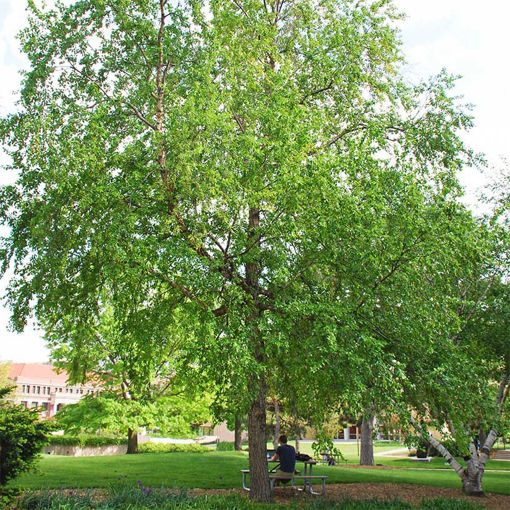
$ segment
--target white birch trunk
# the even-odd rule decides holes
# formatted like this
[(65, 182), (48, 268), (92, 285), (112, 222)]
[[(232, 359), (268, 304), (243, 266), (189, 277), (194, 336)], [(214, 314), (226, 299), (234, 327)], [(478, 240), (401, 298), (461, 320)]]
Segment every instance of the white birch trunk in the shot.
[[(427, 431), (427, 439), (451, 466), (461, 478), (462, 484), (463, 492), (470, 495), (483, 497), (482, 481), (487, 460), (498, 435), (494, 429), (491, 429), (479, 453), (473, 441), (470, 443), (469, 448), (470, 455), (466, 460), (466, 466), (465, 470), (462, 466), (440, 442)], [(411, 420), (413, 424), (415, 420)]]

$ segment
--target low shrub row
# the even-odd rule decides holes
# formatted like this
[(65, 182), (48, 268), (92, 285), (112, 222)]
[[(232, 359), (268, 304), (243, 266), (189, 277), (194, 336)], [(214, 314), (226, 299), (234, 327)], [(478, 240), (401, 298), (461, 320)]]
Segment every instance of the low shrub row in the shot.
[(126, 443), (126, 437), (110, 437), (82, 435), (77, 436), (63, 435), (60, 436), (57, 435), (51, 436), (50, 445), (76, 446), (86, 447), (117, 445), (121, 445)]
[(217, 443), (216, 448), (217, 451), (234, 451), (235, 447), (235, 443), (233, 442), (221, 441)]
[(191, 444), (171, 444), (173, 443), (166, 444), (147, 442), (139, 445), (138, 449), (139, 453), (169, 453), (176, 452), (197, 453), (201, 453), (211, 451), (210, 449), (205, 446), (198, 444), (193, 443)]

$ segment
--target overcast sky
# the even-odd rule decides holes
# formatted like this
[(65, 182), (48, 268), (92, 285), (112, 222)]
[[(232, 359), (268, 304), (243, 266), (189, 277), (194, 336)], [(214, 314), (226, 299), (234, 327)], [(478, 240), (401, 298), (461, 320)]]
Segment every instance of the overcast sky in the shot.
[[(399, 9), (407, 13), (407, 18), (401, 25), (404, 48), (408, 63), (404, 71), (408, 77), (417, 81), (437, 73), (444, 67), (451, 73), (462, 76), (457, 87), (458, 94), (464, 95), (465, 101), (474, 105), (475, 127), (465, 138), (474, 149), (486, 153), (489, 161), (495, 167), (502, 167), (502, 158), (510, 156), (508, 144), (510, 137), (510, 103), (508, 89), (510, 74), (508, 64), (510, 45), (510, 33), (506, 27), (510, 18), (510, 2), (506, 0), (488, 0), (482, 4), (479, 0), (393, 0)], [(27, 63), (19, 53), (15, 34), (24, 25), (26, 0), (0, 0), (0, 117), (14, 110), (14, 91), (19, 88), (18, 71)], [(0, 360), (11, 360), (17, 362), (31, 362), (48, 360), (48, 354), (40, 335), (29, 327), (22, 335), (8, 332), (8, 310), (0, 306)], [(472, 202), (485, 177), (472, 170), (466, 170), (460, 178), (467, 189), (468, 200)], [(6, 183), (9, 177), (0, 172), (0, 183)], [(0, 286), (0, 293), (4, 291), (5, 285), (4, 281)], [(0, 153), (0, 162), (6, 161)]]

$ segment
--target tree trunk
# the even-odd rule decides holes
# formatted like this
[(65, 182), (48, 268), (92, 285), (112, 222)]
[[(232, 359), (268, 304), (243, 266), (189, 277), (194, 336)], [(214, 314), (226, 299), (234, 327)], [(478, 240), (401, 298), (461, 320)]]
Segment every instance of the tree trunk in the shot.
[(128, 429), (128, 443), (127, 454), (133, 454), (138, 453), (138, 436), (137, 431), (132, 429)]
[(463, 488), (463, 492), (470, 495), (483, 497), (484, 495), (482, 485), (482, 481), (485, 469), (485, 466), (497, 438), (497, 432), (493, 429), (491, 429), (485, 438), (484, 444), (482, 443), (479, 452), (473, 442), (470, 443), (470, 457), (466, 462), (467, 467), (462, 478)]
[(482, 489), (482, 481), (483, 473), (478, 471), (471, 476), (467, 475), (462, 479), (462, 489), (465, 494), (472, 496), (484, 497), (485, 495)]
[(278, 441), (280, 434), (281, 422), (281, 418), (279, 404), (277, 398), (272, 399), (274, 403), (275, 423), (274, 436), (273, 445), (275, 450), (277, 449), (278, 445)]
[(480, 447), (484, 444), (487, 438), (487, 436), (483, 427), (479, 427), (479, 431), (478, 438)]
[(249, 451), (250, 485), (250, 498), (260, 502), (271, 502), (271, 496), (267, 461), (266, 430), (265, 388), (264, 379), (259, 381), (258, 396), (252, 403), (249, 410), (248, 417)]
[(260, 209), (251, 207), (249, 211), (248, 236), (248, 245), (251, 245), (252, 257), (250, 261), (245, 264), (249, 299), (247, 308), (251, 309), (246, 316), (246, 322), (250, 327), (250, 347), (255, 360), (261, 369), (259, 373), (250, 379), (249, 390), (254, 399), (251, 403), (248, 414), (249, 454), (250, 480), (250, 498), (259, 502), (267, 503), (271, 502), (271, 495), (267, 459), (266, 428), (266, 393), (264, 340), (259, 327), (259, 322), (262, 312), (259, 300), (259, 286), (260, 266), (259, 253), (260, 239), (258, 230), (260, 225)]
[(375, 416), (367, 413), (362, 416), (361, 433), (360, 464), (361, 465), (365, 465), (374, 466), (373, 433), (375, 420)]
[(296, 452), (299, 452), (300, 450), (300, 436), (299, 432), (298, 432), (295, 437), (295, 448)]
[(463, 492), (472, 496), (484, 496), (482, 488), (482, 481), (484, 470), (484, 466), (481, 465), (480, 459), (475, 445), (472, 441), (470, 444), (470, 457), (466, 459), (466, 468), (462, 480)]
[[(487, 460), (497, 438), (497, 432), (493, 429), (491, 429), (484, 443), (481, 447), (479, 453), (473, 441), (469, 446), (470, 454), (466, 461), (466, 470), (459, 463), (442, 444), (429, 433), (427, 438), (430, 443), (445, 459), (457, 473), (462, 481), (463, 492), (469, 495), (483, 497), (484, 495), (482, 484), (483, 477)], [(414, 420), (410, 420), (413, 424)]]
[(235, 452), (236, 451), (241, 451), (242, 449), (242, 423), (241, 418), (237, 413), (235, 416), (234, 443)]

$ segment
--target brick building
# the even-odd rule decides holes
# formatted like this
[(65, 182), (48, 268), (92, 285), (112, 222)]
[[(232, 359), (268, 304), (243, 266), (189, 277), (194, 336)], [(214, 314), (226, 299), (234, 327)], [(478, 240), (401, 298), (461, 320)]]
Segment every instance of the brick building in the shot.
[(65, 405), (76, 403), (86, 394), (91, 393), (97, 390), (91, 384), (79, 385), (71, 385), (67, 384), (68, 374), (64, 371), (57, 372), (51, 364), (33, 363), (12, 363), (9, 368), (8, 378), (17, 386), (11, 400), (26, 407), (34, 407), (38, 406), (44, 408), (44, 416), (48, 418), (52, 416)]

